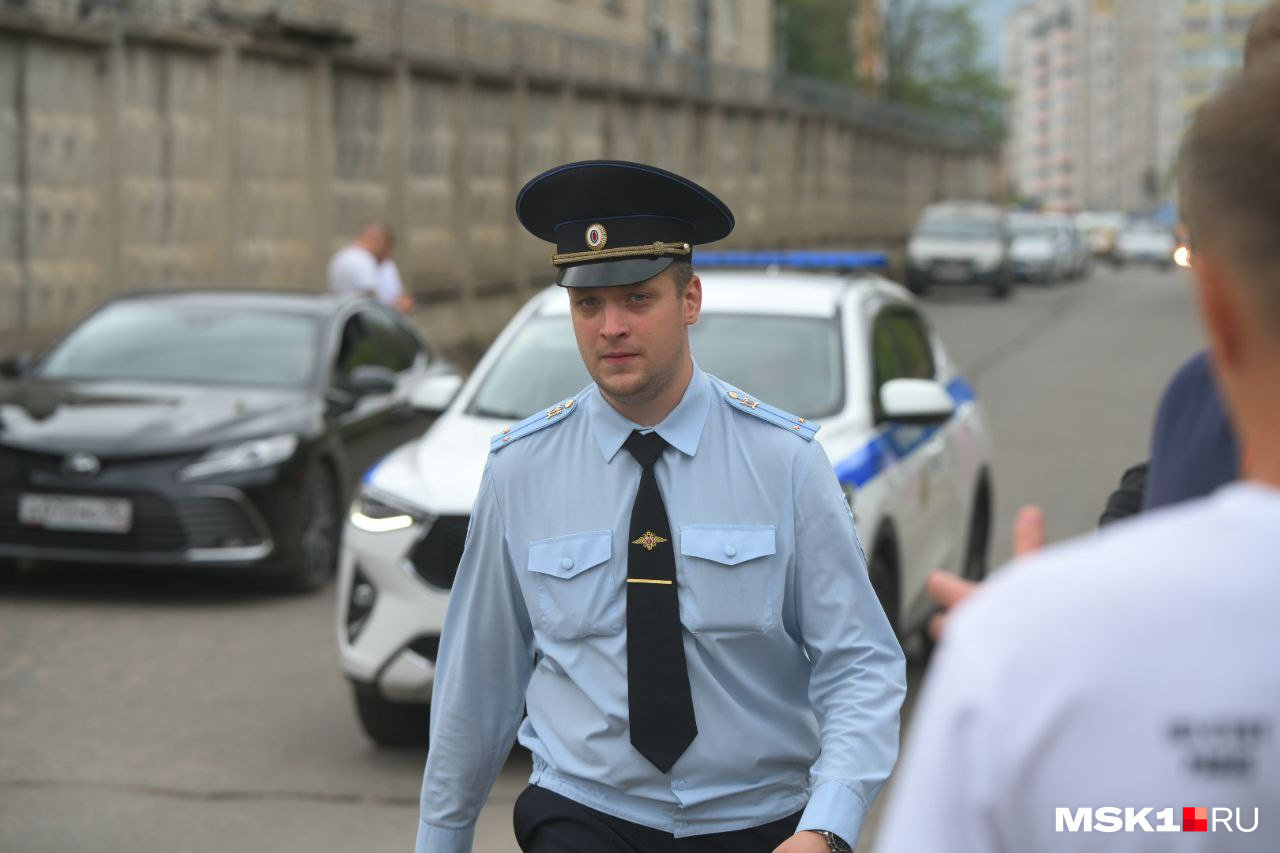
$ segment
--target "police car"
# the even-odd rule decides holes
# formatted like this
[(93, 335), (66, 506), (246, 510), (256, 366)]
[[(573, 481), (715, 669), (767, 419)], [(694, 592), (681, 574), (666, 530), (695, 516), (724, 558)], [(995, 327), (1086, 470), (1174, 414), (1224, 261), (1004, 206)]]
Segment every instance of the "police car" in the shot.
[[(908, 291), (871, 270), (884, 257), (852, 253), (705, 253), (696, 263), (704, 285), (701, 320), (691, 329), (692, 352), (700, 367), (761, 400), (820, 424), (818, 435), (854, 512), (874, 587), (897, 632), (904, 638), (921, 627), (931, 608), (923, 590), (926, 574), (937, 567), (976, 580), (984, 575), (992, 506), (989, 435), (976, 397)], [(420, 439), (393, 452), (368, 472), (349, 513), (340, 563), (337, 626), (343, 669), (352, 684), (360, 723), (373, 741), (388, 745), (425, 742), (437, 649), (449, 593), (464, 544), (470, 509), (477, 494), (493, 433), (571, 396), (591, 382), (578, 354), (564, 288), (553, 286), (533, 297), (503, 331), (444, 414)], [(855, 272), (832, 273), (832, 267), (859, 267)]]

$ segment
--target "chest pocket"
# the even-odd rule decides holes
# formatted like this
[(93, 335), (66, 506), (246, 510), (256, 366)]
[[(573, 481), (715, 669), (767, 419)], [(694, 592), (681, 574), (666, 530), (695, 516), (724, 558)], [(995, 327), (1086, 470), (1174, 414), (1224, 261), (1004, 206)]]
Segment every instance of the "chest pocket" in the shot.
[(775, 527), (771, 525), (688, 525), (680, 527), (680, 560), (677, 567), (680, 588), (680, 607), (682, 623), (692, 632), (765, 633), (774, 625), (784, 568), (776, 553)]
[(536, 603), (537, 627), (551, 638), (561, 640), (617, 634), (623, 630), (624, 618), (623, 571), (612, 561), (612, 531), (606, 530), (573, 534), (530, 542), (527, 569)]

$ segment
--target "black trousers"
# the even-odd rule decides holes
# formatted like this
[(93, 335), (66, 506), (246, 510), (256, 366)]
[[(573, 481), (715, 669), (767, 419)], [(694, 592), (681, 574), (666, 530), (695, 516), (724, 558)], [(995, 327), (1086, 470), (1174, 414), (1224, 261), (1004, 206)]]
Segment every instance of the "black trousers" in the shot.
[(749, 829), (682, 838), (604, 814), (551, 791), (535, 786), (528, 786), (515, 802), (513, 817), (516, 837), (523, 853), (769, 853), (794, 834), (802, 813)]

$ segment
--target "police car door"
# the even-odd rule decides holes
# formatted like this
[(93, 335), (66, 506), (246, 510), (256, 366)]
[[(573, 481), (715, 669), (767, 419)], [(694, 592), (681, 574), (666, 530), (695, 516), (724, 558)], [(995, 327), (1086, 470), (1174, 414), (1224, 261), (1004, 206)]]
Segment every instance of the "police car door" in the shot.
[(902, 561), (899, 580), (904, 593), (918, 589), (925, 572), (943, 565), (940, 561), (948, 555), (947, 541), (952, 525), (947, 523), (948, 503), (945, 494), (945, 437), (943, 428), (894, 422), (885, 418), (880, 405), (879, 390), (887, 381), (900, 378), (935, 379), (936, 375), (932, 346), (921, 318), (910, 305), (889, 302), (876, 313), (873, 328), (874, 389), (872, 405), (882, 441), (895, 462), (889, 478), (894, 487), (887, 499), (886, 511), (892, 516), (898, 532), (897, 541)]

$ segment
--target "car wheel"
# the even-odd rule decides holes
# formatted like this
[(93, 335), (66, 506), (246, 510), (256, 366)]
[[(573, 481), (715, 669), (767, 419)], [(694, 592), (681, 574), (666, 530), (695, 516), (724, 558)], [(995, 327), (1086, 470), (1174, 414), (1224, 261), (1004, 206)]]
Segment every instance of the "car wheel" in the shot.
[(0, 582), (6, 582), (13, 579), (16, 575), (18, 570), (18, 563), (17, 559), (0, 558)]
[(1008, 298), (1012, 291), (1013, 276), (1007, 273), (1000, 276), (990, 287), (990, 294), (992, 298), (999, 300)]
[(988, 546), (990, 534), (990, 502), (988, 489), (985, 482), (980, 485), (976, 496), (970, 524), (964, 564), (961, 568), (961, 573), (964, 578), (971, 581), (980, 581), (986, 576), (988, 567)]
[(895, 634), (898, 634), (900, 604), (900, 592), (897, 572), (893, 562), (885, 553), (891, 545), (883, 541), (875, 550), (868, 567), (869, 577), (874, 591), (882, 607)]
[(341, 525), (336, 477), (327, 465), (317, 462), (308, 471), (304, 500), (306, 513), (298, 545), (296, 562), (283, 579), (285, 588), (290, 591), (303, 592), (319, 589), (326, 585), (335, 574), (339, 552)]
[(378, 745), (392, 747), (427, 747), (429, 738), (429, 705), (390, 702), (382, 697), (373, 685), (353, 682), (353, 695), (360, 724), (367, 735)]

